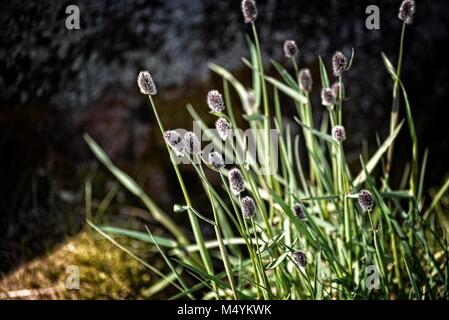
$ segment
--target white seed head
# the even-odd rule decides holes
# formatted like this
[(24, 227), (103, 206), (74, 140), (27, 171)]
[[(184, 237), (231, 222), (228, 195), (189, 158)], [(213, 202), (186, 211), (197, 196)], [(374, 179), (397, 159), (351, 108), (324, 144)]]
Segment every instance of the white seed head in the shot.
[(298, 48), (295, 41), (291, 40), (286, 40), (283, 47), (284, 53), (287, 58), (291, 58), (295, 56), (298, 52)]
[(358, 199), (359, 204), (364, 211), (367, 212), (371, 211), (373, 209), (374, 205), (374, 199), (371, 193), (372, 192), (370, 192), (366, 190), (361, 190), (359, 194)]
[(299, 203), (295, 203), (292, 207), (292, 210), (295, 216), (302, 220), (305, 220), (306, 218), (306, 216), (303, 208)]
[(336, 125), (338, 126), (333, 127), (332, 130), (332, 135), (333, 139), (337, 141), (338, 142), (344, 142), (342, 141), (346, 140), (346, 135), (345, 128), (342, 126)]
[(305, 268), (307, 264), (307, 260), (306, 256), (304, 252), (300, 250), (296, 250), (298, 251), (293, 252), (293, 259), (297, 265), (302, 267)]
[(341, 93), (342, 97), (342, 100), (345, 96), (344, 87), (344, 85), (340, 86), (340, 81), (335, 81), (332, 86), (332, 90), (334, 97), (338, 100), (340, 96), (340, 88), (341, 86), (342, 91)]
[(221, 139), (224, 141), (226, 140), (229, 134), (230, 126), (230, 125), (227, 119), (222, 117), (218, 119), (217, 120), (215, 124), (216, 129)]
[(332, 91), (332, 89), (328, 88), (323, 88), (321, 94), (322, 103), (324, 106), (331, 107), (336, 104), (336, 99)]
[(333, 72), (336, 77), (340, 76), (346, 69), (347, 67), (347, 59), (343, 54), (342, 52), (338, 51), (336, 51), (332, 58), (332, 62)]
[(169, 146), (174, 150), (175, 154), (179, 156), (183, 156), (184, 154), (184, 145), (183, 140), (180, 134), (177, 132), (173, 130), (168, 130), (163, 133), (163, 135), (164, 139)]
[(219, 91), (216, 90), (212, 90), (208, 92), (207, 99), (207, 103), (211, 111), (216, 113), (221, 112), (225, 109), (223, 98)]
[(234, 168), (229, 171), (229, 176), (228, 176), (230, 188), (232, 193), (236, 195), (240, 194), (245, 188), (244, 178), (243, 178), (242, 174), (238, 168)]
[(255, 216), (256, 212), (256, 206), (254, 201), (251, 197), (247, 196), (246, 196), (241, 199), (241, 205), (242, 213), (243, 217), (247, 219), (251, 219)]
[(222, 157), (218, 152), (214, 151), (210, 153), (209, 153), (208, 157), (209, 163), (214, 170), (219, 171), (225, 167), (225, 165)]
[(403, 21), (407, 24), (412, 24), (414, 15), (416, 10), (416, 5), (414, 0), (404, 0), (401, 5), (399, 11), (398, 18)]
[(157, 89), (154, 83), (153, 79), (151, 75), (148, 71), (140, 71), (137, 79), (137, 83), (139, 87), (141, 93), (147, 95), (156, 95), (157, 93)]
[(187, 132), (184, 136), (184, 151), (185, 149), (188, 153), (195, 154), (200, 154), (201, 152), (201, 144), (198, 138), (195, 133), (191, 132)]
[(241, 4), (242, 11), (245, 23), (250, 23), (255, 21), (257, 17), (257, 8), (256, 4), (254, 0), (243, 0)]
[(312, 91), (312, 87), (313, 83), (312, 77), (309, 69), (305, 68), (306, 69), (301, 69), (299, 73), (299, 81), (300, 89), (309, 93)]

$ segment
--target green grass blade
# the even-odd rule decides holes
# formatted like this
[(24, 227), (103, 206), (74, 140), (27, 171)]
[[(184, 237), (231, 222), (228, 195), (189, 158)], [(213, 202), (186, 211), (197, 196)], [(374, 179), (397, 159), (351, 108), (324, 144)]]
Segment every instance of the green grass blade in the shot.
[[(366, 171), (369, 175), (372, 172), (386, 151), (396, 138), (399, 132), (402, 127), (404, 121), (402, 121), (395, 129), (392, 135), (389, 136), (375, 153), (366, 164)], [(357, 176), (353, 182), (353, 188), (357, 188), (366, 180), (367, 176), (364, 170), (361, 171)]]
[(101, 148), (89, 135), (85, 134), (84, 138), (91, 150), (100, 162), (107, 167), (107, 168), (125, 188), (142, 201), (156, 220), (166, 227), (180, 242), (187, 242), (186, 238), (183, 233), (172, 219), (165, 214), (154, 202), (150, 197), (148, 197), (138, 184), (129, 176), (113, 164), (111, 160)]
[(134, 239), (149, 243), (156, 245), (156, 244), (162, 247), (169, 248), (173, 249), (178, 247), (178, 243), (171, 239), (165, 237), (157, 236), (150, 237), (147, 233), (117, 227), (111, 226), (98, 226), (99, 229), (108, 234), (115, 235), (125, 236)]
[(297, 91), (279, 81), (274, 78), (267, 76), (265, 76), (265, 78), (268, 82), (293, 99), (298, 102), (304, 104), (308, 102), (308, 101), (307, 97), (306, 97)]

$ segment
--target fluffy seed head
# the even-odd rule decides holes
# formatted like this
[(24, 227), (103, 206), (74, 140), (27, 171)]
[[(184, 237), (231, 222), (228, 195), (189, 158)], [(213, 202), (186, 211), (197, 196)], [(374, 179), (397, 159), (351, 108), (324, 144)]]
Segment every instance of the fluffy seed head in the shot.
[(207, 103), (209, 107), (212, 112), (222, 112), (225, 108), (223, 98), (219, 91), (215, 90), (212, 90), (208, 92), (207, 99)]
[(340, 86), (340, 82), (338, 81), (337, 81), (332, 85), (332, 89), (331, 87), (334, 97), (337, 99), (339, 99), (340, 95), (340, 87), (342, 87), (342, 93), (341, 91), (342, 97), (343, 99), (345, 95), (344, 90), (344, 86)]
[(295, 216), (302, 220), (305, 220), (306, 218), (306, 216), (302, 206), (298, 203), (296, 203), (292, 206), (292, 210)]
[(336, 77), (340, 76), (347, 66), (347, 59), (343, 54), (342, 52), (338, 51), (336, 51), (332, 58), (332, 62), (333, 72)]
[(295, 41), (291, 40), (286, 40), (283, 47), (284, 53), (287, 58), (291, 58), (295, 56), (298, 52), (298, 48)]
[(333, 93), (332, 89), (328, 88), (324, 88), (321, 93), (322, 104), (325, 106), (330, 107), (331, 107), (336, 104), (336, 99)]
[(241, 205), (243, 218), (250, 219), (254, 217), (256, 213), (256, 206), (254, 201), (251, 197), (247, 196), (246, 196), (241, 199)]
[(257, 17), (257, 8), (256, 4), (254, 0), (243, 0), (241, 4), (244, 21), (246, 23), (250, 23), (255, 21)]
[(245, 185), (244, 180), (242, 174), (239, 169), (235, 168), (234, 168), (229, 171), (229, 180), (230, 188), (233, 194), (236, 195), (240, 194), (245, 189)]
[(183, 140), (180, 134), (177, 132), (173, 130), (168, 130), (163, 133), (163, 135), (164, 139), (169, 146), (173, 149), (176, 155), (180, 156), (184, 155), (184, 145)]
[(312, 87), (313, 83), (311, 74), (309, 69), (305, 68), (306, 69), (301, 69), (299, 73), (299, 81), (300, 89), (309, 93), (312, 91)]
[(374, 200), (372, 195), (369, 191), (365, 190), (361, 190), (359, 194), (358, 199), (359, 204), (364, 211), (367, 212), (371, 211), (373, 209), (374, 205)]
[(223, 141), (227, 139), (228, 135), (229, 135), (230, 125), (227, 119), (222, 117), (218, 119), (217, 120), (215, 124), (216, 129), (220, 137)]
[(305, 268), (307, 264), (307, 260), (306, 256), (304, 252), (300, 250), (296, 250), (298, 251), (293, 252), (293, 259), (297, 265), (302, 267)]
[(187, 132), (184, 136), (184, 149), (188, 152), (192, 154), (197, 154), (201, 153), (201, 144), (198, 138), (195, 133), (191, 132)]
[(156, 95), (157, 93), (157, 89), (154, 83), (153, 79), (151, 75), (148, 71), (140, 71), (137, 79), (137, 83), (139, 87), (141, 93), (147, 95)]
[(398, 18), (403, 21), (407, 24), (412, 24), (414, 15), (416, 8), (415, 1), (413, 0), (404, 0), (401, 5), (399, 11)]
[(218, 152), (214, 151), (210, 153), (209, 152), (208, 159), (211, 166), (214, 170), (219, 171), (224, 168), (225, 165), (222, 157)]
[(344, 142), (342, 141), (346, 140), (346, 135), (345, 128), (342, 126), (336, 125), (338, 126), (333, 127), (332, 130), (332, 135), (333, 139), (337, 141), (338, 142)]

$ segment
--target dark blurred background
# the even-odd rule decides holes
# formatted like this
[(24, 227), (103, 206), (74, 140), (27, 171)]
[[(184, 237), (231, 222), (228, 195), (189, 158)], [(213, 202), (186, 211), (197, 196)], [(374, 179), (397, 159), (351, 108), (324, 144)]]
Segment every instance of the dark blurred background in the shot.
[[(83, 133), (88, 132), (123, 169), (137, 180), (162, 208), (170, 210), (179, 196), (162, 142), (145, 97), (138, 93), (135, 76), (141, 68), (150, 70), (160, 91), (156, 99), (163, 121), (168, 128), (192, 127), (185, 105), (190, 102), (207, 118), (205, 96), (208, 90), (221, 87), (221, 81), (207, 69), (207, 62), (211, 61), (229, 68), (249, 86), (251, 77), (240, 58), (248, 56), (244, 35), (251, 30), (242, 21), (239, 1), (194, 0), (136, 1), (121, 0), (97, 1), (10, 1), (2, 3), (0, 17), (0, 271), (5, 272), (48, 249), (68, 234), (74, 234), (82, 228), (85, 219), (83, 190), (86, 177), (103, 172), (103, 179), (94, 184), (94, 196), (103, 197), (107, 190), (117, 188), (111, 176), (102, 171), (98, 172), (96, 162), (82, 139)], [(317, 124), (322, 108), (319, 102), (319, 75), (317, 58), (320, 54), (328, 65), (333, 52), (342, 49), (348, 56), (353, 46), (355, 50), (354, 67), (344, 76), (349, 98), (344, 107), (345, 121), (349, 137), (346, 149), (350, 157), (356, 160), (365, 138), (374, 148), (376, 133), (384, 138), (388, 132), (392, 82), (385, 70), (380, 55), (383, 50), (394, 63), (397, 58), (401, 25), (397, 17), (400, 1), (348, 1), (269, 0), (258, 1), (259, 15), (257, 21), (268, 72), (275, 74), (268, 60), (273, 57), (287, 66), (291, 64), (283, 57), (282, 44), (287, 39), (295, 39), (301, 51), (301, 65), (311, 68), (315, 83), (313, 96)], [(449, 5), (443, 0), (418, 0), (414, 23), (406, 31), (405, 55), (402, 79), (409, 92), (420, 141), (420, 155), (427, 146), (430, 150), (427, 187), (439, 185), (447, 171), (449, 132), (447, 128), (448, 78)], [(411, 156), (407, 130), (403, 130), (396, 148), (394, 171), (399, 177)], [(380, 30), (367, 30), (365, 26), (366, 8), (370, 3), (380, 7)], [(72, 3), (80, 8), (80, 30), (67, 30), (65, 8)], [(126, 193), (118, 193), (117, 202), (130, 203)], [(293, 115), (293, 106), (287, 103), (283, 107), (287, 115)], [(188, 180), (195, 176), (186, 167)]]

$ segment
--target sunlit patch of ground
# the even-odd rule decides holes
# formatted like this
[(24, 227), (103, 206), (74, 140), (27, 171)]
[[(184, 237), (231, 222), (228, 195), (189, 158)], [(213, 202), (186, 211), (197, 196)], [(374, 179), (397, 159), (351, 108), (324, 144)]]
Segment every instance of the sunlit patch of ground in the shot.
[[(55, 248), (45, 256), (37, 258), (23, 265), (17, 269), (3, 276), (0, 280), (0, 299), (130, 299), (149, 298), (146, 290), (155, 279), (143, 266), (106, 240), (102, 239), (96, 234), (91, 234), (84, 231)], [(66, 288), (69, 266), (79, 266), (80, 286), (79, 290), (74, 289), (70, 290)], [(141, 256), (145, 255), (146, 249), (140, 244), (124, 240), (127, 246)], [(158, 260), (151, 259), (154, 266), (159, 268), (163, 267)], [(147, 258), (151, 255), (147, 254)], [(72, 284), (76, 282), (68, 282)]]

